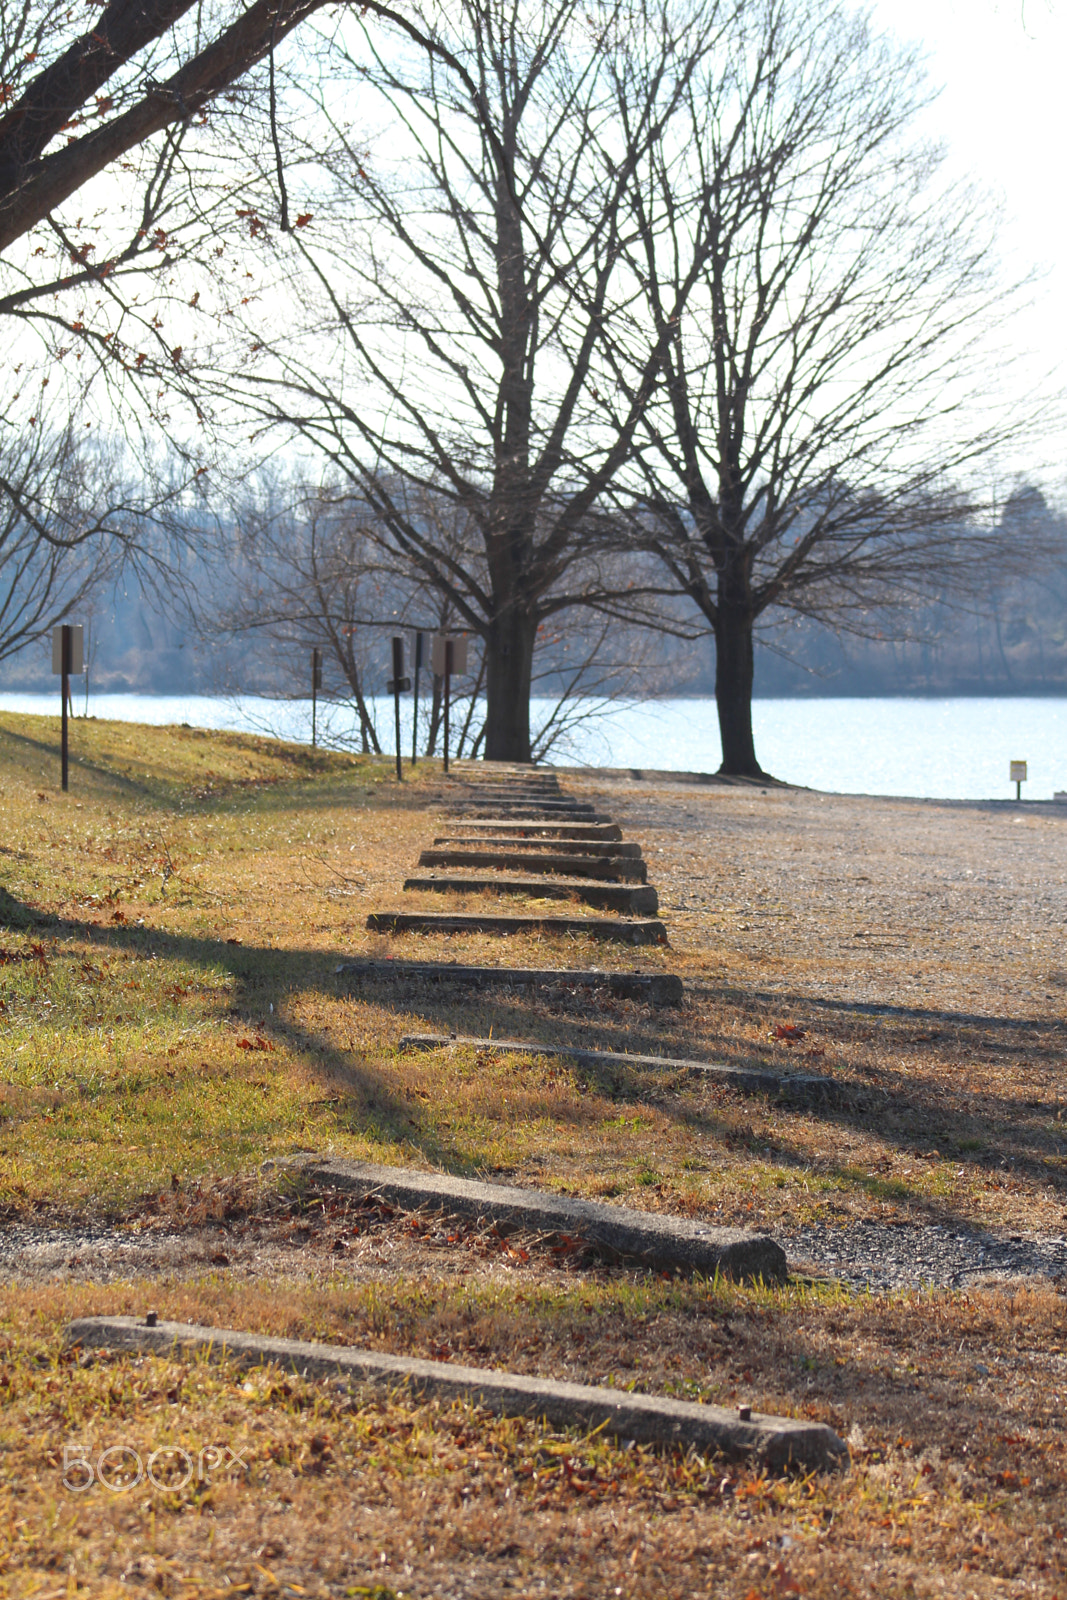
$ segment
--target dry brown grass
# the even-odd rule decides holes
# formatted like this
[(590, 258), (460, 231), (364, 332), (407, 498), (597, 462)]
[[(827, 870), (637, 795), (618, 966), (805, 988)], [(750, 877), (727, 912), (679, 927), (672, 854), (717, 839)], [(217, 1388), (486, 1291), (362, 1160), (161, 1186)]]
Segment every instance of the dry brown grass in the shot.
[[(567, 1291), (516, 1293), (505, 1284), (410, 1282), (390, 1293), (372, 1285), (254, 1287), (215, 1279), (196, 1285), (20, 1290), (7, 1295), (3, 1328), (5, 1593), (356, 1595), (378, 1583), (389, 1593), (691, 1596), (1061, 1594), (1067, 1573), (1062, 1412), (1062, 1302), (1046, 1290), (843, 1302), (786, 1290), (770, 1295), (720, 1286), (577, 1282)], [(722, 1373), (735, 1392), (830, 1421), (850, 1432), (854, 1466), (837, 1476), (769, 1480), (728, 1464), (562, 1435), (452, 1407), (352, 1398), (341, 1388), (195, 1362), (93, 1355), (71, 1362), (58, 1343), (68, 1315), (142, 1310), (148, 1294), (162, 1315), (485, 1362), (507, 1349), (510, 1366), (697, 1394), (718, 1391), (708, 1375)], [(145, 1484), (118, 1494), (96, 1484), (81, 1496), (62, 1489), (63, 1447), (77, 1444), (96, 1462), (102, 1450), (123, 1444), (140, 1453), (228, 1445), (243, 1461), (174, 1493)]]
[[(852, 1301), (795, 1286), (775, 1294), (637, 1279), (620, 1267), (580, 1268), (533, 1248), (523, 1257), (416, 1236), (403, 1218), (365, 1231), (358, 1248), (334, 1256), (336, 1217), (300, 1253), (269, 1189), (250, 1187), (236, 1215), (195, 1198), (270, 1156), (303, 1147), (533, 1182), (726, 1221), (905, 1219), (1063, 1232), (1065, 1212), (1064, 818), (1039, 807), (990, 811), (799, 794), (584, 783), (646, 848), (673, 948), (618, 951), (583, 940), (371, 937), (365, 915), (412, 901), (398, 887), (433, 832), (434, 771), (397, 791), (384, 764), (309, 753), (262, 740), (79, 723), (70, 796), (55, 789), (55, 730), (42, 719), (0, 718), (0, 811), (6, 892), (0, 973), (0, 1197), (10, 1218), (81, 1219), (95, 1212), (194, 1235), (205, 1254), (148, 1281), (7, 1289), (2, 1485), (11, 1513), (3, 1583), (10, 1594), (402, 1591), (422, 1595), (952, 1595), (1063, 1594), (1063, 1300), (1053, 1287)], [(142, 1310), (149, 1295), (161, 1313), (481, 1361), (811, 1413), (854, 1433), (854, 1470), (839, 1479), (764, 1483), (733, 1471), (397, 1401), (354, 1409), (334, 1392), (189, 1367), (180, 1388), (167, 1362), (58, 1364), (60, 1325), (73, 1312)], [(583, 1069), (541, 1059), (398, 1054), (399, 1034), (437, 1028), (835, 1073), (854, 1093), (844, 1111), (789, 1111), (658, 1070)], [(333, 968), (352, 954), (423, 955), (447, 959), (680, 970), (690, 997), (678, 1014), (592, 996), (472, 996), (414, 985), (343, 986)], [(235, 1440), (252, 1450), (252, 1471), (199, 1496), (71, 1496), (57, 1486), (56, 1453), (72, 1440)]]

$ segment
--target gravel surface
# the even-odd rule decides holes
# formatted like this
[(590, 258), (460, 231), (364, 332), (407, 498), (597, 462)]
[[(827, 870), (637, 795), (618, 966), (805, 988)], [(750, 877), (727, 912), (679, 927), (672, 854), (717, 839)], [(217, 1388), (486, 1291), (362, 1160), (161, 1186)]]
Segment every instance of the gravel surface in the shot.
[(854, 1288), (876, 1291), (919, 1287), (960, 1288), (1004, 1279), (1037, 1278), (1054, 1281), (1067, 1280), (1067, 1238), (1037, 1235), (996, 1236), (988, 1233), (954, 1231), (937, 1225), (915, 1226), (904, 1224), (889, 1227), (875, 1223), (854, 1222), (843, 1227), (809, 1226), (776, 1236), (786, 1250), (793, 1270), (810, 1270), (818, 1276), (843, 1279)]
[[(256, 1278), (319, 1279), (341, 1274), (354, 1280), (405, 1278), (424, 1271), (447, 1277), (471, 1271), (470, 1250), (455, 1247), (455, 1236), (446, 1232), (413, 1240), (403, 1225), (383, 1228), (340, 1246), (332, 1231), (311, 1235), (301, 1227), (248, 1224), (236, 1232), (203, 1227), (179, 1231), (93, 1227), (44, 1227), (15, 1223), (0, 1228), (0, 1280), (21, 1284), (59, 1280), (109, 1282), (159, 1278), (195, 1278), (218, 1270)], [(851, 1222), (844, 1226), (810, 1225), (789, 1232), (771, 1231), (786, 1250), (793, 1272), (844, 1281), (855, 1290), (880, 1291), (921, 1287), (958, 1288), (1012, 1279), (1067, 1280), (1067, 1237), (956, 1232), (942, 1227)], [(563, 1269), (535, 1247), (521, 1268), (510, 1261), (480, 1260), (479, 1270), (496, 1265), (509, 1275), (557, 1276)]]
[(1067, 1019), (1067, 806), (1036, 802), (951, 802), (824, 794), (795, 789), (664, 786), (653, 788), (620, 782), (597, 790), (597, 799), (623, 826), (626, 838), (641, 842), (673, 948), (718, 954), (725, 968), (762, 987), (845, 1001), (1029, 1019), (1044, 1023)]

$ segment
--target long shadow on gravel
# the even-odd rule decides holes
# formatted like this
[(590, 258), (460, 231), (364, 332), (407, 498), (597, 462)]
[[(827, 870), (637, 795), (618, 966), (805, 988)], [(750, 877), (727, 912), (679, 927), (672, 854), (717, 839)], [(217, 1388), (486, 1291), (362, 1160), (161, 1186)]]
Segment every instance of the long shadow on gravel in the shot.
[(885, 1003), (842, 1000), (785, 991), (769, 991), (703, 984), (692, 988), (720, 1000), (759, 1001), (778, 1009), (785, 1007), (844, 1016), (909, 1020), (928, 1026), (934, 1022), (953, 1027), (983, 1027), (1024, 1035), (1035, 1030), (1050, 1031), (1067, 1039), (1067, 1021), (1054, 1018), (1005, 1018), (988, 1014), (959, 1012), (931, 1007), (904, 1006)]

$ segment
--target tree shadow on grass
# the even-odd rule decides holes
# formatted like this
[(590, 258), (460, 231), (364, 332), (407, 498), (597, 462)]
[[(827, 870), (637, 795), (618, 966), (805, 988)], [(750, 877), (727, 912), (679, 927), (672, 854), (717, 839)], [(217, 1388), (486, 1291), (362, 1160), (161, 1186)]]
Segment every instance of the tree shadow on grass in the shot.
[[(250, 1055), (263, 1044), (300, 1062), (323, 1087), (313, 1106), (333, 1108), (331, 1132), (355, 1134), (397, 1154), (460, 1174), (482, 1170), (483, 1165), (434, 1124), (432, 1110), (359, 1051), (336, 1044), (325, 1030), (307, 1026), (272, 1004), (290, 994), (316, 993), (324, 998), (344, 1000), (348, 995), (336, 978), (337, 953), (314, 949), (243, 944), (120, 922), (104, 924), (95, 919), (43, 917), (8, 894), (0, 903), (0, 924), (29, 934), (48, 933), (50, 961), (63, 960), (65, 939), (82, 942), (102, 952), (125, 953), (147, 961), (174, 962), (231, 979), (234, 986), (229, 1018), (247, 1038)], [(572, 1107), (560, 1102), (529, 1112), (585, 1125), (599, 1121), (599, 1113), (581, 1097)], [(69, 959), (81, 963), (82, 951), (72, 945)], [(384, 1043), (380, 1055), (388, 1057), (391, 1048)]]
[[(744, 1096), (729, 1084), (666, 1068), (584, 1060), (568, 1066), (578, 1084), (606, 1099), (653, 1106), (707, 1141), (733, 1149), (749, 1147), (753, 1156), (785, 1168), (816, 1175), (831, 1199), (835, 1190), (860, 1190), (875, 1201), (910, 1205), (924, 1221), (959, 1221), (950, 1203), (923, 1194), (892, 1173), (867, 1172), (859, 1162), (814, 1163), (789, 1137), (789, 1124), (800, 1114), (838, 1128), (874, 1135), (907, 1158), (917, 1160), (940, 1140), (941, 1156), (993, 1183), (1007, 1176), (1057, 1188), (1067, 1200), (1067, 1179), (1045, 1163), (1059, 1152), (1055, 1141), (1036, 1124), (1055, 1115), (1060, 1102), (1049, 1088), (1025, 1100), (987, 1088), (978, 1098), (965, 1084), (955, 1088), (909, 1076), (905, 1070), (883, 1067), (873, 1082), (834, 1080), (846, 1093), (838, 1104)], [(428, 989), (408, 980), (385, 978), (363, 982), (359, 996), (400, 1012), (417, 1012), (434, 1032), (461, 1031), (484, 1038), (524, 1041), (567, 1048), (670, 1055), (744, 1069), (819, 1072), (804, 1060), (775, 1063), (753, 1058), (748, 1045), (724, 1035), (697, 1058), (691, 1048), (668, 1047), (654, 1035), (654, 1016), (641, 1007), (633, 1020), (617, 1005), (618, 1015), (605, 1017), (605, 1006), (584, 1009), (579, 1000), (570, 1014), (546, 1016), (518, 997), (478, 995), (456, 1001), (456, 989), (441, 980)], [(955, 1028), (955, 1037), (1004, 1025), (1009, 1037), (1003, 1048), (1011, 1054), (1035, 1048), (1025, 1033), (1028, 1023), (903, 1007), (884, 1009), (918, 1024), (939, 1022)], [(757, 1101), (773, 1127), (757, 1136), (744, 1128)], [(1051, 1068), (1061, 1060), (1055, 1042), (1043, 1051)], [(457, 1009), (464, 1017), (457, 1030)]]
[[(407, 1098), (374, 1064), (333, 1043), (325, 1033), (270, 1010), (270, 1002), (290, 992), (316, 992), (332, 999), (371, 1000), (387, 1009), (412, 1010), (407, 986), (368, 981), (356, 996), (337, 968), (336, 951), (238, 944), (155, 928), (70, 918), (43, 918), (31, 907), (0, 890), (0, 924), (31, 934), (46, 927), (51, 937), (78, 939), (100, 948), (174, 961), (229, 976), (235, 983), (234, 1018), (292, 1054), (337, 1095), (336, 1126), (408, 1151), (431, 1165), (470, 1171), (471, 1163), (421, 1118), (417, 1101)], [(960, 1222), (952, 1203), (898, 1188), (896, 1179), (837, 1163), (817, 1167), (788, 1137), (789, 1107), (767, 1101), (775, 1126), (750, 1139), (738, 1117), (745, 1103), (735, 1091), (671, 1074), (670, 1069), (642, 1068), (636, 1060), (632, 1066), (615, 1063), (573, 1063), (569, 1068), (580, 1085), (602, 1100), (650, 1104), (703, 1138), (728, 1147), (750, 1144), (752, 1155), (773, 1164), (818, 1175), (828, 1189), (860, 1188), (876, 1199), (904, 1201), (928, 1222)], [(803, 1114), (843, 1127), (875, 1134), (909, 1156), (920, 1134), (929, 1144), (945, 1129), (990, 1126), (978, 1149), (955, 1151), (952, 1163), (984, 1173), (1002, 1160), (1010, 1142), (994, 1134), (991, 1124), (1015, 1123), (1010, 1144), (1014, 1175), (1047, 1185), (1053, 1178), (1032, 1131), (1018, 1125), (1019, 1103), (1006, 1096), (985, 1094), (979, 1109), (968, 1089), (937, 1093), (899, 1073), (869, 1095), (859, 1090), (855, 1106), (804, 1105)], [(539, 1042), (573, 1043), (582, 1048), (604, 1048), (603, 1024), (581, 1028), (600, 1037), (574, 1041), (574, 1023), (535, 1017), (518, 997), (488, 1000), (477, 997), (483, 1022), (498, 1037), (526, 1038), (547, 1031), (556, 1036)], [(946, 1020), (947, 1013), (907, 1008), (909, 1018)], [(447, 1026), (448, 1000), (438, 990), (433, 1009)], [(1054, 1107), (1030, 1101), (1030, 1108), (1042, 1116)], [(738, 1064), (752, 1064), (738, 1051)], [(597, 1121), (586, 1112), (578, 1121)]]
[[(32, 937), (46, 932), (50, 940), (76, 939), (104, 952), (127, 953), (145, 960), (175, 961), (213, 973), (225, 973), (236, 985), (230, 1015), (253, 1035), (292, 1053), (324, 1086), (347, 1102), (347, 1117), (358, 1111), (362, 1136), (387, 1144), (415, 1144), (428, 1163), (446, 1162), (448, 1153), (432, 1135), (420, 1140), (411, 1106), (373, 1065), (332, 1044), (324, 1035), (270, 1010), (270, 1002), (289, 992), (315, 990), (332, 997), (336, 991), (332, 973), (337, 958), (322, 951), (236, 944), (143, 926), (115, 924), (104, 926), (94, 919), (45, 916), (0, 890), (0, 927), (21, 931)], [(62, 959), (62, 945), (49, 949), (50, 960)], [(71, 958), (81, 962), (81, 951), (71, 950)]]

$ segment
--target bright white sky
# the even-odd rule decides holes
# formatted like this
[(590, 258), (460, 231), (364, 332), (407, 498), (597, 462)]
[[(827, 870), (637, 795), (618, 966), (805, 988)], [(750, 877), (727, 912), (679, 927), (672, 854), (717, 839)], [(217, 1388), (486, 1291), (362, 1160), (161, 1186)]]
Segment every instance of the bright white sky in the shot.
[[(930, 82), (943, 90), (930, 115), (929, 130), (947, 145), (953, 171), (973, 176), (1000, 198), (1004, 208), (1001, 249), (1008, 275), (1019, 278), (1035, 267), (1042, 275), (1033, 292), (1031, 307), (1017, 317), (1012, 343), (1030, 353), (1027, 369), (1034, 382), (1067, 396), (1067, 0), (875, 0), (871, 17), (876, 28), (925, 47)], [(1045, 444), (1046, 465), (1054, 482), (1067, 479), (1067, 420)]]

